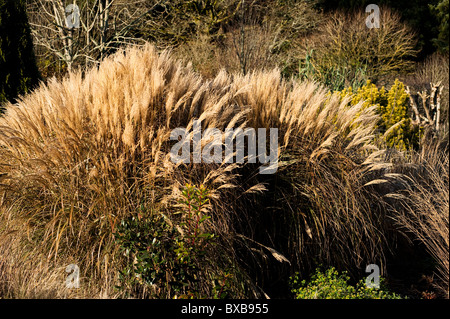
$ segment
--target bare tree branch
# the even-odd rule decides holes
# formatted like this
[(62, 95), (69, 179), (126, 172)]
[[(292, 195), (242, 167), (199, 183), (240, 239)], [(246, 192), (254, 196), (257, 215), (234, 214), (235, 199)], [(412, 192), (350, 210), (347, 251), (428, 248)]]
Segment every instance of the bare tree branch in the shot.
[[(108, 54), (122, 45), (142, 41), (132, 35), (132, 30), (137, 24), (142, 22), (147, 13), (163, 0), (156, 1), (149, 9), (147, 1), (141, 0), (135, 1), (113, 0), (81, 0), (75, 1), (53, 0), (29, 0), (27, 8), (33, 37), (37, 47), (40, 47), (43, 52), (42, 56), (53, 56), (64, 63), (70, 71), (76, 65), (87, 65), (98, 63)], [(65, 10), (69, 4), (76, 5), (79, 10), (79, 29), (67, 24), (68, 14)]]

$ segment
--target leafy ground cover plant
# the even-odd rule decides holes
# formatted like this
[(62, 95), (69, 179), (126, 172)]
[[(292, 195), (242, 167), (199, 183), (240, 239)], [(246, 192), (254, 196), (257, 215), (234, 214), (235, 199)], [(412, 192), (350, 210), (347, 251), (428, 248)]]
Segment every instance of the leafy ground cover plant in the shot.
[(317, 268), (315, 273), (312, 276), (309, 281), (299, 279), (299, 275), (298, 273), (291, 278), (292, 291), (295, 295), (295, 299), (403, 299), (400, 295), (388, 291), (383, 278), (380, 278), (380, 288), (371, 288), (367, 287), (363, 279), (354, 286), (351, 285), (347, 282), (351, 279), (345, 272), (339, 273), (333, 266), (324, 272)]

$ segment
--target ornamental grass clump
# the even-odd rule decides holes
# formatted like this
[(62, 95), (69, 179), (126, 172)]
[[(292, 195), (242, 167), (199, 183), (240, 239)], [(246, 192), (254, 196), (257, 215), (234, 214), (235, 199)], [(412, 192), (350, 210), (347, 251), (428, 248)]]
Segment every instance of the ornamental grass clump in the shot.
[[(401, 20), (401, 15), (388, 7), (381, 7), (379, 18), (381, 22), (379, 28), (369, 28), (365, 23), (367, 16), (364, 10), (349, 12), (337, 11), (328, 15), (322, 24), (317, 28), (317, 32), (303, 41), (303, 57), (308, 59), (308, 63), (313, 69), (310, 75), (317, 80), (328, 85), (333, 85), (337, 90), (342, 84), (348, 86), (360, 77), (377, 81), (383, 77), (412, 71), (414, 58), (418, 52), (416, 48), (417, 38), (411, 27)], [(331, 78), (332, 74), (338, 77), (343, 81)]]
[[(129, 47), (105, 59), (98, 68), (71, 72), (61, 80), (53, 79), (19, 100), (17, 104), (6, 104), (6, 112), (0, 120), (0, 235), (2, 295), (32, 297), (54, 295), (61, 297), (114, 297), (123, 259), (115, 235), (122, 222), (136, 219), (141, 208), (155, 216), (166, 216), (165, 221), (185, 231), (204, 232), (217, 235), (217, 249), (208, 250), (208, 259), (218, 263), (215, 267), (230, 265), (231, 278), (240, 278), (240, 284), (229, 284), (234, 297), (260, 297), (272, 292), (271, 276), (278, 276), (277, 266), (304, 268), (312, 267), (312, 256), (325, 264), (335, 263), (343, 267), (359, 267), (367, 261), (383, 260), (388, 245), (383, 204), (370, 185), (383, 161), (382, 154), (373, 142), (379, 117), (374, 106), (363, 107), (363, 101), (348, 106), (349, 99), (334, 94), (330, 97), (326, 89), (314, 83), (283, 80), (278, 70), (253, 72), (245, 75), (221, 72), (211, 80), (204, 79), (188, 67), (173, 59), (167, 51), (160, 53), (151, 45)], [(171, 131), (180, 127), (192, 130), (194, 120), (200, 120), (202, 129), (216, 128), (223, 132), (228, 128), (278, 128), (278, 169), (273, 175), (259, 175), (259, 163), (194, 163), (176, 163), (171, 160)], [(197, 219), (180, 218), (177, 207), (184, 184), (205, 185), (208, 191), (209, 219), (203, 223), (207, 229), (200, 229)], [(68, 264), (78, 264), (81, 276), (80, 291), (59, 288), (67, 275), (64, 270)], [(27, 256), (34, 256), (45, 270), (41, 272), (25, 263)], [(28, 279), (35, 277), (47, 285), (34, 287)], [(199, 286), (202, 293), (215, 286), (205, 281)], [(156, 287), (165, 296), (174, 296), (167, 287)], [(211, 141), (203, 140), (200, 148), (205, 149)], [(186, 140), (193, 142), (191, 133)]]

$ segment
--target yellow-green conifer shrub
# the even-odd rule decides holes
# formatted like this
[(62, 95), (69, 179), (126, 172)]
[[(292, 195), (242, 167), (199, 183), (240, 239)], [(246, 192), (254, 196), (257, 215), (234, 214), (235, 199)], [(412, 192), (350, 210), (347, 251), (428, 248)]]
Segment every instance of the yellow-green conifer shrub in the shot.
[(357, 92), (353, 92), (351, 87), (344, 89), (341, 93), (341, 97), (354, 94), (351, 100), (351, 104), (354, 105), (358, 103), (359, 101), (364, 100), (363, 109), (371, 105), (378, 104), (378, 105), (385, 104), (387, 101), (385, 88), (383, 87), (379, 90), (376, 85), (370, 82), (370, 79), (366, 84), (357, 90)]
[(404, 84), (396, 78), (393, 86), (387, 91), (384, 86), (378, 90), (376, 85), (369, 81), (354, 93), (351, 87), (345, 89), (340, 92), (342, 98), (352, 94), (350, 105), (354, 105), (364, 99), (363, 109), (371, 105), (377, 105), (380, 116), (379, 131), (381, 140), (383, 140), (386, 146), (391, 148), (395, 147), (399, 149), (404, 150), (417, 146), (419, 135), (419, 129), (412, 126), (410, 118), (408, 114), (409, 106), (408, 95), (405, 90)]
[(413, 133), (411, 126), (410, 119), (408, 115), (408, 95), (406, 94), (404, 84), (396, 79), (393, 85), (387, 94), (387, 105), (380, 104), (380, 111), (383, 122), (382, 124), (384, 131), (390, 131), (385, 135), (385, 140), (388, 147), (392, 147), (396, 146), (402, 149), (410, 148), (412, 143), (412, 137)]

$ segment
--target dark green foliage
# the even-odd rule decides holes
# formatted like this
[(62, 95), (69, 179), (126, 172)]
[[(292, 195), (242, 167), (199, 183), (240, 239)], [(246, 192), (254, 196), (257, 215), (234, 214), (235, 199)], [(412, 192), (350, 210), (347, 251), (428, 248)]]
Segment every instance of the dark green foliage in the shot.
[(172, 227), (166, 222), (162, 216), (151, 216), (147, 218), (133, 218), (122, 222), (116, 234), (116, 238), (121, 250), (128, 259), (125, 267), (121, 272), (121, 289), (130, 291), (137, 294), (142, 294), (145, 287), (150, 287), (154, 285), (162, 288), (171, 289), (178, 292), (184, 290), (185, 286), (195, 283), (195, 279), (191, 274), (197, 269), (191, 261), (189, 254), (190, 247), (185, 247), (185, 242), (177, 229)]
[(449, 53), (449, 0), (441, 0), (438, 4), (434, 5), (429, 5), (432, 12), (436, 17), (439, 22), (438, 30), (439, 32), (437, 38), (433, 39), (435, 44), (439, 50), (445, 53)]
[(179, 203), (182, 208), (179, 214), (183, 215), (185, 221), (176, 226), (162, 214), (152, 212), (148, 215), (143, 207), (137, 217), (122, 221), (115, 235), (118, 246), (127, 259), (126, 265), (120, 274), (121, 284), (120, 289), (125, 292), (144, 297), (150, 296), (160, 298), (200, 298), (204, 297), (223, 298), (228, 294), (229, 278), (231, 274), (221, 271), (220, 273), (208, 272), (208, 265), (215, 263), (207, 258), (207, 250), (210, 246), (215, 244), (215, 235), (204, 231), (202, 225), (209, 217), (205, 212), (209, 200), (207, 188), (188, 185), (184, 189)]
[(0, 105), (8, 100), (13, 102), (20, 95), (29, 92), (38, 82), (40, 78), (39, 72), (37, 67), (33, 50), (33, 45), (27, 16), (25, 6), (25, 1), (21, 0), (0, 0)]

